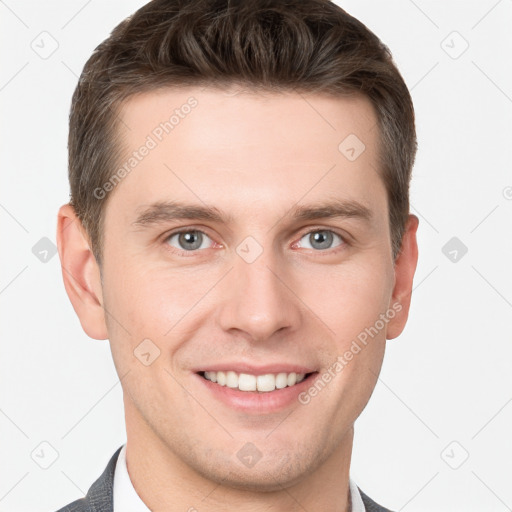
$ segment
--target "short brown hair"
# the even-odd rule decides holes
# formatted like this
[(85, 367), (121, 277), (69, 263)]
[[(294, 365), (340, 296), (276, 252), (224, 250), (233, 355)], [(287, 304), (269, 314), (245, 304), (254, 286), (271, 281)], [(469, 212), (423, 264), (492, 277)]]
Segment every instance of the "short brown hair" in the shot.
[(407, 87), (393, 60), (389, 49), (362, 23), (328, 0), (152, 0), (118, 25), (107, 39), (97, 47), (85, 65), (72, 99), (68, 140), (69, 160), (70, 202), (90, 238), (91, 248), (101, 268), (104, 212), (107, 198), (99, 198), (92, 192), (109, 180), (119, 162), (122, 149), (119, 143), (119, 113), (123, 100), (136, 93), (146, 92), (167, 86), (223, 86), (235, 84), (257, 90), (310, 92), (340, 95), (361, 93), (370, 99), (376, 111), (380, 138), (380, 174), (386, 187), (389, 207), (389, 222), (394, 259), (399, 253), (409, 210), (409, 184), (417, 147), (413, 103)]

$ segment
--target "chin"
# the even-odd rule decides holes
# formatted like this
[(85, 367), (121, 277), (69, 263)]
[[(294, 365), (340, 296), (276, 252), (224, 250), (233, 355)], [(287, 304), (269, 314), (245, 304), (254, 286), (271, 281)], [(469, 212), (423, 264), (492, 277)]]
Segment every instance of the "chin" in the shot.
[(218, 460), (212, 463), (212, 458), (208, 458), (208, 464), (202, 464), (200, 460), (195, 460), (195, 470), (205, 478), (225, 487), (259, 493), (281, 491), (299, 483), (311, 473), (323, 461), (319, 460), (317, 464), (309, 464), (303, 454), (297, 453), (292, 454), (288, 453), (271, 459), (267, 456), (263, 456), (253, 467), (245, 467), (236, 457), (232, 457), (227, 460)]
[(285, 469), (273, 466), (267, 469), (263, 466), (258, 469), (254, 468), (240, 469), (242, 468), (228, 468), (222, 473), (228, 473), (222, 476), (219, 472), (209, 475), (204, 475), (210, 480), (215, 481), (222, 486), (240, 490), (262, 493), (269, 493), (282, 490), (291, 486), (301, 481), (305, 476), (300, 471), (295, 475)]

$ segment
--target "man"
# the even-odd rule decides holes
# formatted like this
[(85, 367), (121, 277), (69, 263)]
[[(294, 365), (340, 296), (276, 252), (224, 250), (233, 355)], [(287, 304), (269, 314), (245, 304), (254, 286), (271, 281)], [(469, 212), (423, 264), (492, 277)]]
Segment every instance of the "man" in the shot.
[(66, 290), (85, 332), (94, 339), (109, 339), (115, 366), (123, 387), (127, 442), (117, 450), (86, 496), (61, 511), (256, 511), (384, 511), (350, 480), (350, 464), (355, 421), (371, 396), (381, 368), (386, 340), (398, 337), (406, 324), (417, 257), (417, 217), (409, 213), (408, 189), (416, 148), (413, 105), (408, 91), (385, 46), (365, 26), (326, 0), (267, 0), (230, 2), (206, 0), (154, 0), (121, 23), (87, 61), (74, 95), (70, 116), (69, 159), (71, 201), (59, 210), (57, 239)]

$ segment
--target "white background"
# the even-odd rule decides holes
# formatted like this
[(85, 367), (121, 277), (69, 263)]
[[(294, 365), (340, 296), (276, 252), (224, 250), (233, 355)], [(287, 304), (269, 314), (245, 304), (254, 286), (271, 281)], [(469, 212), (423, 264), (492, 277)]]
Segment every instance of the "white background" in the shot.
[[(401, 337), (389, 342), (380, 380), (369, 404), (357, 422), (351, 473), (358, 485), (376, 501), (396, 511), (512, 511), (512, 339), (510, 323), (512, 316), (512, 69), (512, 1), (397, 0), (389, 1), (341, 0), (337, 3), (363, 22), (389, 46), (412, 94), (416, 109), (419, 149), (411, 190), (412, 211), (420, 217), (419, 239), (420, 255), (409, 323)], [(43, 264), (31, 250), (45, 236), (55, 243), (57, 207), (68, 201), (67, 162), (67, 120), (72, 92), (86, 59), (117, 23), (142, 5), (143, 1), (56, 0), (43, 2), (6, 0), (0, 2), (0, 47), (1, 159), (0, 219), (2, 234), (0, 278), (1, 349), (0, 444), (0, 512), (52, 511), (84, 495), (125, 437), (121, 387), (112, 362), (108, 342), (92, 340), (85, 335), (64, 290), (58, 254)], [(58, 459), (47, 469), (40, 468), (30, 455), (45, 440), (58, 451)], [(31, 48), (43, 30), (58, 42), (57, 50), (45, 60)], [(469, 249), (456, 263), (443, 254), (442, 247), (455, 236)]]

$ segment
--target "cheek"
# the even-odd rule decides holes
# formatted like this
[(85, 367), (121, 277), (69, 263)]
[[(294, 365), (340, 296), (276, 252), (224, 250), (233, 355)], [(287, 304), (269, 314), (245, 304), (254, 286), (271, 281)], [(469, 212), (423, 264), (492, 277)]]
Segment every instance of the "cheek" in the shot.
[(177, 273), (168, 272), (151, 271), (139, 266), (119, 263), (113, 268), (105, 281), (105, 287), (107, 291), (105, 300), (110, 307), (111, 312), (119, 314), (119, 320), (129, 324), (135, 332), (144, 334), (146, 329), (161, 336), (170, 329), (185, 308), (188, 302), (180, 277)]
[[(312, 304), (314, 313), (329, 327), (330, 336), (338, 340), (337, 350), (341, 350), (367, 328), (372, 328), (379, 319), (381, 314), (387, 311), (392, 291), (393, 278), (389, 270), (380, 261), (375, 261), (370, 265), (345, 267), (329, 272), (328, 276), (320, 273), (309, 281), (317, 285), (310, 288), (308, 292), (304, 289), (305, 304)], [(379, 321), (378, 327), (382, 330), (382, 326)]]
[(336, 347), (339, 360), (342, 366), (340, 384), (344, 389), (344, 399), (354, 403), (354, 410), (362, 410), (369, 399), (376, 383), (383, 359), (386, 342), (386, 332), (387, 326), (392, 317), (389, 313), (389, 301), (392, 293), (393, 275), (384, 265), (375, 262), (371, 271), (359, 272), (344, 276), (344, 293), (340, 294), (338, 319), (336, 325)]
[(145, 340), (150, 340), (163, 353), (172, 336), (165, 336), (176, 323), (181, 312), (183, 302), (175, 288), (171, 286), (170, 279), (164, 280), (159, 280), (133, 268), (128, 269), (119, 264), (115, 269), (111, 269), (104, 281), (104, 298), (105, 314), (114, 360), (124, 367), (138, 363), (133, 356), (138, 346)]
[(105, 281), (106, 294), (104, 294), (106, 308), (112, 315), (106, 314), (109, 336), (116, 365), (120, 370), (138, 369), (140, 362), (134, 357), (138, 352), (138, 347), (146, 340), (152, 340), (145, 343), (160, 355), (151, 366), (167, 365), (172, 368), (173, 360), (169, 356), (176, 353), (188, 340), (204, 319), (208, 317), (204, 309), (207, 302), (202, 299), (210, 286), (211, 277), (191, 272), (185, 269), (171, 271), (167, 268), (144, 268), (133, 265), (118, 265)]

